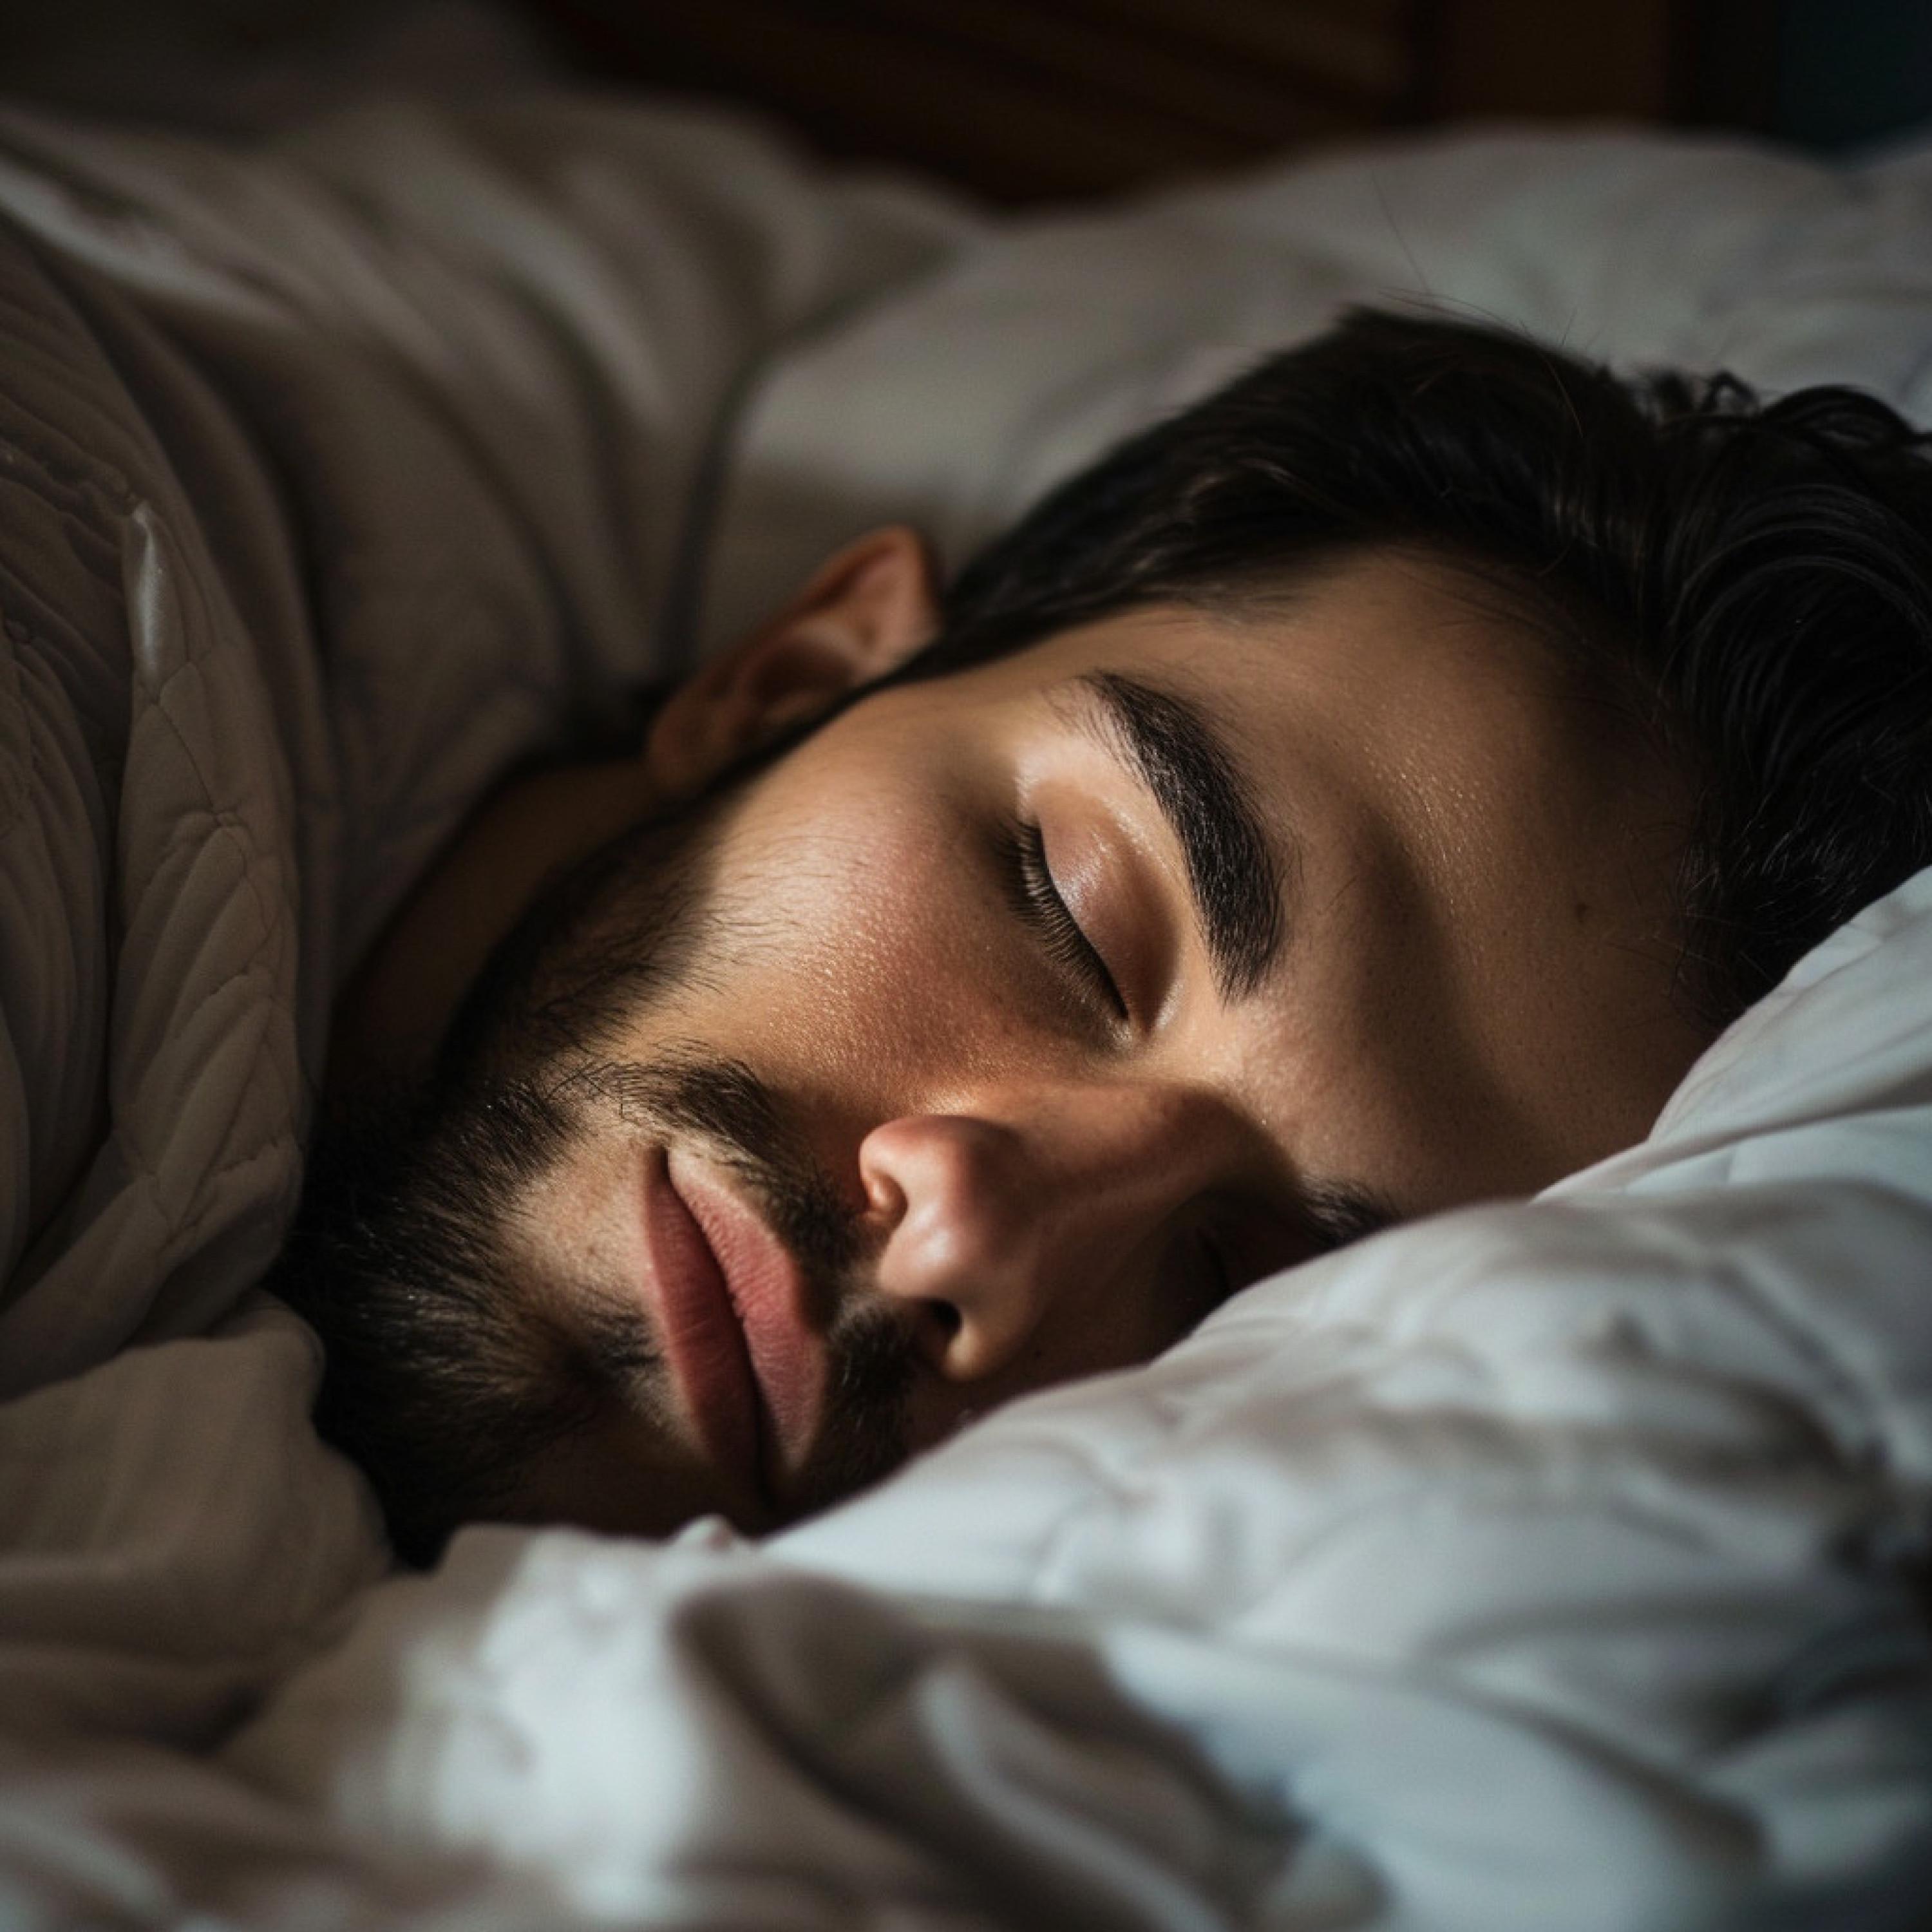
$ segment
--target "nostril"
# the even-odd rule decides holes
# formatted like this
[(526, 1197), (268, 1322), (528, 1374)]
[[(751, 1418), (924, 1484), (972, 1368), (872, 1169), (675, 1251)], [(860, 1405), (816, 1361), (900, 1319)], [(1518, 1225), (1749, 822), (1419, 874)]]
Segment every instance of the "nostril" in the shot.
[(908, 1203), (904, 1190), (891, 1175), (876, 1168), (862, 1168), (862, 1182), (866, 1194), (868, 1208), (888, 1227), (896, 1226), (908, 1212)]
[(949, 1342), (958, 1336), (963, 1327), (963, 1316), (958, 1307), (950, 1301), (934, 1299), (928, 1303), (932, 1319), (944, 1340)]

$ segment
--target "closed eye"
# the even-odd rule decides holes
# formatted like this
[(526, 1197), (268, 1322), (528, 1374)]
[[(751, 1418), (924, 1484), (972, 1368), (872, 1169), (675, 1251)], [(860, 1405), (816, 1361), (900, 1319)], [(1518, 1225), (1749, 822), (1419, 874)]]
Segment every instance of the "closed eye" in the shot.
[(1037, 936), (1049, 958), (1062, 970), (1072, 975), (1089, 996), (1106, 1006), (1114, 1018), (1125, 1022), (1130, 1010), (1105, 961), (1072, 914), (1054, 881), (1047, 857), (1042, 829), (1036, 821), (1016, 821), (1003, 830), (1009, 878), (1016, 910)]

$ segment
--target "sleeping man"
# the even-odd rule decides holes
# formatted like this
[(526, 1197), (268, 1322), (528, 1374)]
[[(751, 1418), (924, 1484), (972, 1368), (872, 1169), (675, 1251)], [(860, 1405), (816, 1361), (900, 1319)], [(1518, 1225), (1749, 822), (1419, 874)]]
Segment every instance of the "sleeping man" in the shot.
[(320, 1420), (371, 1475), (403, 1556), (424, 1562), (465, 1520), (556, 1520), (657, 1534), (710, 1510), (756, 1531), (824, 1507), (1018, 1393), (1151, 1357), (1244, 1284), (1395, 1220), (1538, 1189), (1640, 1139), (1701, 1049), (1812, 944), (1932, 857), (1932, 474), (1911, 431), (1876, 401), (1817, 389), (1766, 406), (1729, 382), (1626, 384), (1526, 340), (1468, 326), (1364, 314), (1130, 442), (1056, 492), (940, 592), (918, 537), (887, 528), (833, 556), (788, 608), (663, 704), (635, 758), (519, 774), (487, 804), (422, 884), (343, 1002), (331, 1114), (274, 1286), (320, 1329), (330, 1359)]

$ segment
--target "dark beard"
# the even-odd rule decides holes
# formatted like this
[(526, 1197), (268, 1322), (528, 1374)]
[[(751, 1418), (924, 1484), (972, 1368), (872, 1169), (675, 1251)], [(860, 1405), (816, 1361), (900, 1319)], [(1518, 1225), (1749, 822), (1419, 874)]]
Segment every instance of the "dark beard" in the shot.
[(917, 1354), (906, 1323), (856, 1285), (861, 1250), (852, 1214), (771, 1089), (743, 1064), (709, 1056), (701, 1048), (668, 1049), (653, 1064), (597, 1062), (572, 1072), (556, 1100), (577, 1112), (582, 1131), (594, 1132), (600, 1114), (661, 1142), (696, 1148), (733, 1172), (800, 1268), (812, 1322), (827, 1335), (830, 1370), (824, 1424), (818, 1442), (784, 1498), (789, 1518), (825, 1507), (880, 1478), (905, 1458), (905, 1402)]
[(464, 1521), (524, 1516), (532, 1472), (585, 1441), (617, 1404), (663, 1387), (664, 1372), (649, 1324), (549, 1291), (514, 1263), (508, 1234), (533, 1184), (596, 1135), (616, 1132), (694, 1146), (734, 1172), (802, 1268), (813, 1320), (828, 1336), (830, 1373), (824, 1429), (782, 1501), (788, 1521), (850, 1495), (903, 1461), (915, 1345), (892, 1310), (856, 1286), (858, 1246), (852, 1216), (776, 1096), (750, 1069), (700, 1045), (682, 1045), (650, 1065), (613, 1059), (603, 1049), (617, 1025), (705, 970), (716, 950), (709, 868), (730, 792), (721, 790), (684, 813), (641, 827), (574, 868), (531, 907), (478, 976), (422, 1090), (366, 1099), (323, 1122), (312, 1152), (303, 1202), (286, 1248), (267, 1282), (318, 1330), (326, 1355), (316, 1424), (369, 1475), (404, 1559), (427, 1564)]

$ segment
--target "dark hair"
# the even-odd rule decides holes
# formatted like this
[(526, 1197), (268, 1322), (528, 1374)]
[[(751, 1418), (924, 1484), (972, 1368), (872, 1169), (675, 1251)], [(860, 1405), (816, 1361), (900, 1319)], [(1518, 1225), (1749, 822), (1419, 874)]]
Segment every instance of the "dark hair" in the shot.
[(1734, 1018), (1838, 923), (1932, 860), (1932, 472), (1923, 437), (1878, 400), (1844, 387), (1814, 388), (1765, 403), (1733, 377), (1658, 374), (1631, 382), (1520, 335), (1458, 322), (1358, 310), (1324, 336), (1269, 359), (1228, 388), (1137, 436), (1057, 490), (965, 568), (947, 593), (940, 638), (902, 675), (931, 677), (998, 656), (1076, 624), (1155, 602), (1222, 608), (1310, 564), (1364, 548), (1424, 546), (1514, 587), (1531, 616), (1618, 682), (1654, 733), (1688, 764), (1696, 801), (1678, 890), (1684, 995), (1707, 1022)]

